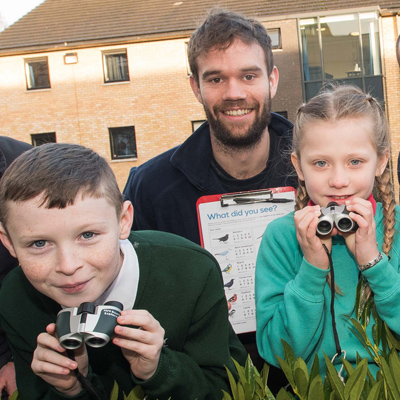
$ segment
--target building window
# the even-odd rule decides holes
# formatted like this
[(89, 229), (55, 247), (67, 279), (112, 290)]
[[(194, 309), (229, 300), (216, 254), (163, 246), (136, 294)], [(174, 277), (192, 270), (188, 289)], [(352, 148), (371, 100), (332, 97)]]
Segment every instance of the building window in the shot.
[(206, 120), (196, 120), (198, 121), (194, 121), (190, 122), (192, 123), (192, 132), (193, 132), (199, 128)]
[(378, 21), (378, 12), (359, 13), (316, 17), (299, 20), (302, 57), (302, 64), (305, 98), (307, 100), (316, 95), (323, 85), (328, 81), (334, 81), (356, 85), (365, 91), (370, 92), (373, 96), (383, 100), (383, 88)]
[(26, 75), (27, 89), (30, 90), (50, 88), (50, 81), (48, 63), (48, 57), (41, 57), (39, 58), (29, 59), (25, 59), (25, 71)]
[(56, 136), (55, 132), (50, 132), (48, 133), (43, 133), (35, 134), (31, 134), (32, 145), (36, 147), (42, 145), (46, 143), (56, 143)]
[(120, 49), (111, 51), (103, 52), (103, 58), (104, 80), (105, 83), (118, 82), (125, 81), (129, 81), (129, 75), (127, 54), (126, 49)]
[(268, 29), (268, 35), (269, 35), (271, 39), (272, 49), (282, 49), (281, 38), (281, 33), (280, 28), (275, 28), (271, 29)]
[(129, 126), (126, 127), (109, 128), (110, 143), (111, 149), (111, 153), (112, 159), (137, 158), (136, 139), (135, 134), (135, 130), (134, 126)]

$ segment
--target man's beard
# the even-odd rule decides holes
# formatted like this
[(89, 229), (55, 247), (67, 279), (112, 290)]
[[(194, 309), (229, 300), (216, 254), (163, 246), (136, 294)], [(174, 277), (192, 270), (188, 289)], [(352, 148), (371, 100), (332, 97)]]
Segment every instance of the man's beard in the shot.
[[(217, 117), (213, 117), (219, 115), (219, 110), (223, 107), (213, 107), (214, 114), (212, 114), (209, 108), (204, 104), (204, 108), (211, 131), (214, 136), (221, 145), (230, 149), (243, 150), (253, 148), (261, 139), (271, 120), (271, 98), (269, 98), (264, 105), (261, 115), (258, 116), (259, 106), (254, 109), (256, 116), (254, 121), (245, 134), (237, 135), (233, 134), (229, 128)], [(245, 106), (244, 106), (237, 102), (229, 102), (230, 107), (234, 106), (238, 106), (242, 109), (250, 108)]]

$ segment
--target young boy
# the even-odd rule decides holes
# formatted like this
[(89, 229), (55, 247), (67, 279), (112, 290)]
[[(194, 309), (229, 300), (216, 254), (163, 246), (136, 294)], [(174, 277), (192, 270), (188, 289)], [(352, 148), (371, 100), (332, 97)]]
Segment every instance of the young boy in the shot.
[[(160, 232), (130, 232), (133, 216), (132, 204), (128, 201), (123, 201), (114, 176), (106, 161), (91, 150), (78, 145), (66, 144), (47, 144), (28, 151), (9, 167), (0, 183), (0, 238), (12, 255), (18, 258), (20, 266), (6, 277), (0, 295), (0, 320), (9, 340), (14, 358), (19, 395), (22, 400), (48, 399), (72, 399), (109, 398), (115, 380), (120, 387), (120, 400), (138, 384), (150, 398), (181, 400), (222, 399), (222, 389), (228, 391), (229, 385), (224, 365), (234, 372), (232, 357), (243, 365), (247, 355), (230, 326), (219, 267), (214, 258), (200, 247), (180, 237)], [(104, 347), (96, 348), (82, 345), (74, 351), (74, 360), (69, 357), (55, 335), (56, 314), (64, 307), (77, 307), (85, 301), (101, 305), (111, 300), (123, 303), (123, 310), (115, 330), (116, 337)], [(91, 395), (75, 374), (77, 368), (98, 394)]]

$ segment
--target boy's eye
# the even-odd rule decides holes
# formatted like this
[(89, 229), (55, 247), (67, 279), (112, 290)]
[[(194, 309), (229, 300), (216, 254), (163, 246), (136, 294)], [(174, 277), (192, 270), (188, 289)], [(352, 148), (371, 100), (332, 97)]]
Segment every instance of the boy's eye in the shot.
[(92, 232), (85, 232), (82, 234), (82, 238), (85, 239), (90, 239), (94, 237), (94, 233)]
[(37, 248), (41, 248), (45, 246), (46, 242), (45, 240), (39, 240), (37, 241), (36, 241), (32, 243), (33, 247)]

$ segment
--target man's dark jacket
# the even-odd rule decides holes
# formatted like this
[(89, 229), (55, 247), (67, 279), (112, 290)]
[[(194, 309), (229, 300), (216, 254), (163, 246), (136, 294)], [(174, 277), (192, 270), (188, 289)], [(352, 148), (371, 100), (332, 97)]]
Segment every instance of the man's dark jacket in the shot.
[[(0, 180), (10, 163), (21, 154), (33, 146), (30, 145), (5, 136), (0, 136)], [(4, 278), (9, 271), (18, 265), (18, 260), (10, 255), (10, 254), (0, 241), (0, 287)], [(3, 331), (0, 326), (0, 368), (8, 362), (11, 356), (11, 354)]]
[[(211, 165), (213, 161), (209, 127), (208, 123), (204, 123), (183, 143), (179, 146), (169, 150), (141, 165), (131, 169), (124, 191), (125, 197), (133, 203), (135, 215), (132, 230), (158, 230), (173, 233), (189, 239), (200, 245), (200, 240), (196, 207), (196, 202), (201, 196), (226, 193), (227, 192), (220, 179), (218, 174)], [(263, 187), (252, 187), (251, 190), (284, 186), (296, 186), (296, 180), (293, 176), (289, 158), (293, 124), (280, 115), (272, 113), (271, 123), (268, 128), (270, 133), (270, 150), (269, 159), (266, 167), (268, 177), (263, 182)], [(242, 180), (235, 180), (236, 186), (230, 192), (242, 191)]]

